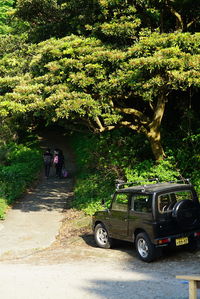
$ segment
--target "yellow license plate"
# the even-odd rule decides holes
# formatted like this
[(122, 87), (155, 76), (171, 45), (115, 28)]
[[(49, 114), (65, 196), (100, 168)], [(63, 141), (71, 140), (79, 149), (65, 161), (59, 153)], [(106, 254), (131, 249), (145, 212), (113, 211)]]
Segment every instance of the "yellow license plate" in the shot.
[(180, 238), (176, 239), (176, 246), (185, 245), (183, 244), (188, 244), (189, 242), (188, 237), (183, 237), (185, 238)]

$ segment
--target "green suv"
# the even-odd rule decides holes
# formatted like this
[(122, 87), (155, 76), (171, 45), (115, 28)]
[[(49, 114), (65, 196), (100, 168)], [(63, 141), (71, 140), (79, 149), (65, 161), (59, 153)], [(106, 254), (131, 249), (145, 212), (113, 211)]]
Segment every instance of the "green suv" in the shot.
[(142, 260), (146, 262), (151, 262), (157, 257), (163, 247), (169, 246), (173, 246), (177, 247), (185, 245), (192, 248), (196, 247), (200, 238), (200, 205), (197, 194), (193, 186), (187, 179), (183, 181), (160, 183), (150, 183), (143, 185), (135, 185), (131, 183), (118, 182), (117, 189), (113, 196), (110, 208), (103, 211), (96, 212), (93, 216), (93, 228), (95, 240), (97, 245), (102, 248), (111, 248), (114, 239), (134, 242), (138, 256)]

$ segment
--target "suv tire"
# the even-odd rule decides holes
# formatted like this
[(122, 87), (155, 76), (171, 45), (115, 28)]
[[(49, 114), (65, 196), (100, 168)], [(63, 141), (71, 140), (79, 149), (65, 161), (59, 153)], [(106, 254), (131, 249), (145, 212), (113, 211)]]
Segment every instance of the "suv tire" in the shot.
[(176, 220), (179, 226), (185, 228), (187, 228), (193, 226), (198, 220), (198, 211), (194, 203), (190, 200), (181, 200), (175, 204), (173, 208), (172, 215)]
[(104, 226), (102, 226), (104, 225), (100, 223), (96, 225), (94, 232), (94, 236), (96, 243), (99, 247), (107, 249), (111, 248), (112, 243), (112, 239), (109, 237), (108, 232)]
[(156, 256), (156, 249), (154, 245), (150, 240), (147, 234), (145, 233), (140, 233), (136, 236), (135, 247), (136, 245), (136, 250), (138, 255), (141, 260), (146, 262), (150, 262), (154, 260)]

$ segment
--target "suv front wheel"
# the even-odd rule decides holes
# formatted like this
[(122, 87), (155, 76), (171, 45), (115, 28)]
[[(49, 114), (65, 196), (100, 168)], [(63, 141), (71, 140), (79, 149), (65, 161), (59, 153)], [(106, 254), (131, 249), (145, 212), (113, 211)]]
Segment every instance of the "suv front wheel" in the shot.
[(109, 248), (111, 247), (111, 239), (108, 234), (108, 232), (104, 226), (102, 226), (104, 225), (100, 223), (98, 224), (97, 224), (94, 231), (94, 235), (96, 243), (99, 247), (108, 249)]
[(156, 256), (156, 249), (154, 245), (151, 242), (147, 234), (145, 233), (139, 233), (136, 237), (135, 243), (136, 249), (138, 255), (141, 260), (146, 262), (150, 262), (154, 260)]

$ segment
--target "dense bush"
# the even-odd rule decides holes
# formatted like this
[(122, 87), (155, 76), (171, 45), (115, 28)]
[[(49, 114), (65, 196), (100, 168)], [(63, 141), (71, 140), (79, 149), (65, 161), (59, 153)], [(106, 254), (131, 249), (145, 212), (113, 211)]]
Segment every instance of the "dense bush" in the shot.
[[(189, 178), (194, 185), (200, 197), (200, 174), (199, 170), (200, 166), (200, 137), (199, 130), (195, 131), (189, 134), (188, 133), (186, 138), (180, 131), (176, 131), (172, 134), (166, 135), (165, 138), (165, 146), (167, 149), (166, 151), (168, 155), (173, 156), (176, 162), (176, 166), (179, 170), (182, 176), (186, 178)], [(198, 128), (198, 123), (195, 123), (197, 128)]]
[(158, 163), (155, 164), (152, 160), (146, 160), (137, 164), (133, 169), (129, 167), (125, 168), (125, 173), (127, 181), (135, 182), (136, 181), (147, 181), (152, 178), (156, 178), (161, 182), (168, 181), (172, 181), (176, 180), (180, 178), (180, 173), (176, 168), (175, 164), (172, 158), (168, 158), (164, 160), (163, 160)]
[(76, 156), (76, 161), (78, 170), (75, 188), (75, 197), (73, 202), (73, 206), (78, 209), (84, 210), (87, 214), (91, 215), (97, 210), (102, 209), (102, 198), (108, 203), (110, 199), (110, 196), (114, 190), (113, 187), (113, 183), (115, 175), (113, 172), (110, 176), (110, 173), (104, 169), (105, 166), (99, 158), (99, 154), (102, 155), (98, 151), (100, 147), (101, 139), (99, 136), (89, 135), (80, 135), (78, 134), (73, 136), (72, 141)]
[(36, 149), (32, 149), (22, 145), (10, 144), (5, 146), (0, 149), (1, 162), (0, 169), (0, 218), (4, 218), (5, 211), (8, 205), (12, 204), (14, 200), (18, 198), (26, 189), (33, 181), (37, 176), (42, 164), (41, 153)]
[(8, 207), (6, 203), (5, 198), (0, 198), (0, 219), (3, 219), (5, 214), (5, 212), (7, 208)]
[(97, 210), (103, 209), (102, 208), (102, 200), (105, 200), (107, 206), (108, 205), (109, 205), (111, 197), (111, 195), (114, 191), (113, 186), (113, 177), (106, 177), (102, 175), (104, 174), (99, 172), (95, 173), (90, 173), (83, 175), (79, 175), (79, 177), (76, 182), (75, 193), (75, 199), (73, 205), (76, 209), (84, 210), (87, 214), (91, 215)]
[(194, 134), (187, 137), (188, 138), (183, 138), (182, 142), (182, 146), (176, 151), (176, 158), (179, 164), (179, 168), (181, 169), (184, 176), (190, 178), (196, 189), (200, 197), (200, 171), (199, 173), (200, 165), (200, 134)]

